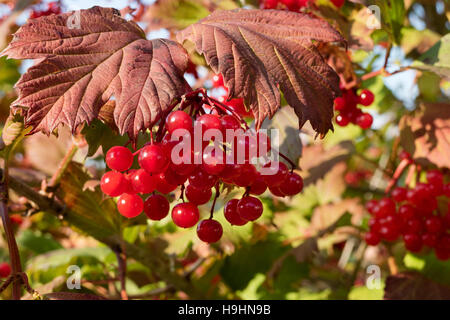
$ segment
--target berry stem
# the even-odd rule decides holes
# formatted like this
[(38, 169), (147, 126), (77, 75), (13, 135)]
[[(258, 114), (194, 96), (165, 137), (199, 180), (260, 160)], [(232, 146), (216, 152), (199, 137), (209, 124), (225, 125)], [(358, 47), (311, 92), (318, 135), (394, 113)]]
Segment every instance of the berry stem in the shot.
[(249, 128), (246, 122), (233, 110), (226, 105), (213, 98), (212, 98), (208, 96), (205, 97), (209, 104), (211, 104), (221, 109), (231, 113), (234, 117), (242, 123), (246, 129), (250, 129)]
[(392, 178), (391, 179), (388, 184), (385, 191), (386, 194), (390, 193), (391, 190), (397, 183), (402, 174), (408, 166), (410, 163), (411, 162), (407, 159), (403, 159), (398, 166), (395, 171)]
[(219, 197), (220, 193), (218, 185), (216, 185), (215, 188), (215, 195), (211, 208), (210, 215), (209, 219), (213, 219), (214, 210), (217, 199)]
[(285, 160), (290, 164), (291, 168), (291, 173), (296, 167), (296, 166), (293, 161), (292, 161), (285, 155), (279, 151), (278, 150), (278, 154)]
[(69, 164), (72, 160), (74, 156), (78, 149), (77, 145), (73, 142), (72, 143), (72, 144), (68, 150), (67, 151), (64, 157), (59, 164), (59, 165), (56, 171), (51, 178), (48, 184), (49, 187), (55, 187), (59, 182)]

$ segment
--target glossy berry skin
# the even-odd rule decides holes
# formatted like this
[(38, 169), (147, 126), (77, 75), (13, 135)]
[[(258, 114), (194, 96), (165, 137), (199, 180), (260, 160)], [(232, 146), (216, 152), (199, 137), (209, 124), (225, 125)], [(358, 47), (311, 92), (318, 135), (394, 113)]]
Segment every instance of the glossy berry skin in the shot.
[(119, 213), (128, 218), (132, 218), (136, 217), (142, 213), (144, 206), (143, 200), (142, 199), (139, 195), (135, 194), (131, 194), (125, 193), (120, 196), (117, 203), (117, 206)]
[(169, 164), (169, 160), (166, 155), (162, 147), (157, 145), (147, 145), (140, 150), (139, 157), (139, 165), (150, 174), (158, 174), (164, 172)]
[(346, 107), (346, 101), (344, 97), (336, 97), (334, 101), (334, 109), (337, 111), (341, 111), (345, 109)]
[(253, 118), (254, 116), (251, 110), (247, 110), (244, 104), (244, 102), (242, 98), (235, 98), (225, 102), (226, 105), (240, 116), (246, 118)]
[(143, 169), (138, 169), (132, 174), (130, 178), (133, 190), (138, 193), (150, 193), (154, 191), (156, 187), (156, 182), (155, 178), (148, 173), (148, 172)]
[(343, 115), (337, 115), (336, 118), (336, 124), (337, 124), (342, 127), (343, 127), (347, 126), (350, 122), (350, 120), (347, 116)]
[(398, 216), (404, 221), (408, 221), (416, 217), (416, 210), (412, 206), (408, 204), (403, 204), (405, 205), (401, 205), (398, 210)]
[(198, 189), (211, 189), (216, 183), (218, 179), (216, 176), (208, 174), (208, 173), (201, 169), (197, 169), (189, 178), (189, 184)]
[(147, 217), (152, 220), (158, 221), (164, 218), (168, 215), (170, 207), (168, 200), (163, 196), (158, 194), (155, 194), (150, 196), (145, 200), (144, 205), (144, 209), (143, 209)]
[(202, 156), (202, 169), (209, 174), (213, 175), (217, 175), (225, 169), (225, 162), (226, 160), (224, 155), (223, 152), (216, 155), (215, 150), (211, 151), (213, 152), (204, 152)]
[(227, 221), (232, 225), (240, 226), (245, 225), (248, 221), (241, 218), (237, 211), (237, 205), (239, 201), (238, 199), (232, 199), (228, 201), (224, 207), (224, 215)]
[(267, 187), (262, 176), (258, 173), (258, 175), (254, 182), (250, 185), (250, 189), (249, 190), (250, 194), (255, 195), (260, 195), (266, 191)]
[(381, 240), (379, 236), (374, 232), (367, 232), (365, 235), (365, 240), (368, 245), (375, 246), (379, 244)]
[(283, 182), (279, 187), (280, 191), (284, 194), (288, 196), (292, 196), (297, 194), (301, 192), (303, 189), (303, 180), (300, 175), (294, 172), (289, 172), (287, 176)]
[(224, 142), (226, 139), (226, 135), (227, 131), (225, 130), (233, 130), (233, 131), (237, 130), (241, 128), (241, 124), (239, 120), (235, 117), (231, 115), (225, 115), (221, 117), (220, 120), (222, 126), (223, 132), (222, 131)]
[(382, 198), (378, 203), (377, 210), (375, 210), (375, 216), (378, 218), (382, 218), (395, 214), (396, 210), (396, 207), (394, 201), (390, 198)]
[(391, 195), (392, 197), (395, 202), (401, 202), (406, 200), (407, 190), (406, 188), (402, 187), (395, 187), (397, 188), (393, 189)]
[(155, 177), (156, 179), (156, 190), (159, 192), (163, 194), (168, 194), (173, 191), (177, 188), (177, 185), (171, 184), (166, 180), (166, 173), (161, 173)]
[(374, 215), (376, 211), (375, 209), (378, 205), (378, 201), (376, 200), (369, 200), (366, 204), (365, 206), (368, 212), (372, 215)]
[(122, 146), (114, 146), (108, 150), (105, 157), (106, 165), (113, 170), (119, 171), (123, 171), (128, 170), (131, 166), (133, 162), (133, 155), (131, 151), (127, 148)]
[(426, 233), (421, 236), (423, 245), (427, 246), (428, 247), (433, 248), (436, 246), (438, 238), (437, 237), (435, 234), (427, 233)]
[(345, 1), (346, 0), (331, 0), (331, 2), (338, 8), (340, 8), (344, 5)]
[(363, 113), (357, 117), (356, 120), (356, 124), (362, 128), (362, 129), (366, 129), (370, 128), (373, 122), (373, 116), (367, 113)]
[(128, 181), (122, 173), (115, 171), (110, 171), (105, 173), (102, 177), (100, 184), (101, 189), (103, 193), (112, 197), (120, 196), (123, 193), (127, 191), (127, 187)]
[(219, 241), (222, 236), (223, 232), (223, 229), (221, 225), (218, 221), (211, 219), (201, 220), (197, 227), (197, 234), (200, 240), (207, 243), (213, 243)]
[(11, 268), (9, 264), (5, 262), (1, 263), (0, 264), (0, 278), (8, 278), (11, 273)]
[(212, 84), (214, 88), (218, 88), (222, 86), (224, 86), (223, 76), (221, 74), (217, 74), (213, 76), (212, 80)]
[(406, 249), (412, 252), (419, 252), (422, 248), (422, 241), (421, 236), (415, 233), (408, 233), (403, 236), (403, 240), (405, 244)]
[(240, 174), (232, 180), (238, 186), (243, 187), (247, 187), (254, 183), (258, 176), (258, 173), (254, 165), (250, 164), (243, 164), (241, 165)]
[(426, 176), (428, 183), (438, 187), (443, 185), (443, 174), (438, 170), (431, 170), (427, 172)]
[(399, 233), (398, 229), (394, 226), (390, 225), (382, 225), (381, 227), (380, 225), (379, 233), (382, 238), (388, 241), (394, 241), (398, 238), (399, 234)]
[(359, 103), (364, 106), (368, 106), (372, 104), (374, 100), (374, 94), (370, 91), (371, 90), (363, 89), (360, 94), (359, 97)]
[(225, 164), (224, 170), (220, 173), (220, 178), (225, 181), (231, 183), (232, 183), (233, 179), (237, 177), (241, 174), (242, 165), (240, 164)]
[(212, 190), (210, 189), (198, 189), (192, 186), (193, 185), (188, 185), (185, 190), (185, 195), (189, 202), (193, 203), (196, 205), (201, 205), (207, 203), (211, 198), (212, 194)]
[(223, 129), (220, 118), (218, 116), (210, 114), (204, 114), (197, 118), (195, 125), (201, 125), (202, 133), (203, 135), (208, 130), (215, 129), (220, 131), (223, 132)]
[(269, 187), (269, 191), (270, 191), (272, 195), (279, 197), (283, 197), (287, 196), (283, 193), (281, 191), (279, 187), (280, 186), (276, 186), (272, 187)]
[(284, 163), (280, 162), (273, 162), (272, 164), (270, 163), (264, 165), (264, 172), (262, 172), (263, 177), (268, 187), (272, 187), (281, 185), (288, 175), (289, 171), (287, 167)]
[(239, 201), (237, 205), (237, 212), (242, 219), (249, 221), (253, 221), (257, 219), (262, 215), (263, 211), (263, 206), (260, 200), (257, 198), (251, 196), (248, 196), (244, 197), (240, 200)]
[(178, 227), (185, 228), (189, 228), (194, 226), (199, 220), (200, 215), (197, 206), (192, 203), (186, 202), (188, 203), (181, 203), (176, 205), (172, 210), (171, 216), (173, 221)]
[(435, 216), (430, 216), (432, 217), (428, 217), (425, 221), (425, 227), (427, 231), (427, 232), (437, 234), (441, 232), (442, 230), (443, 225), (442, 221), (439, 217)]
[(193, 121), (191, 117), (185, 112), (180, 110), (170, 113), (169, 115), (166, 119), (166, 123), (165, 124), (167, 131), (171, 134), (177, 129), (183, 129), (188, 131), (191, 132), (193, 128)]

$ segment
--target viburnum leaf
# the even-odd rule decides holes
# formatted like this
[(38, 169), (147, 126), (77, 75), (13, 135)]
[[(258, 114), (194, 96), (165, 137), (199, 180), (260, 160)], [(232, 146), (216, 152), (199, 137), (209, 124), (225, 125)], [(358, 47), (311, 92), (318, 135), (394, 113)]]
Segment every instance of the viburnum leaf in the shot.
[[(90, 9), (56, 15), (52, 15), (30, 20), (15, 33), (13, 40), (2, 54), (17, 59), (35, 59), (35, 65), (24, 74), (16, 85), (19, 96), (13, 106), (26, 107), (25, 124), (34, 127), (32, 132), (41, 131), (50, 134), (60, 123), (67, 124), (73, 131), (82, 122), (89, 122), (98, 117), (99, 110), (111, 97), (115, 98), (114, 120), (121, 134), (127, 133), (134, 139), (138, 132), (153, 125), (173, 101), (188, 91), (189, 87), (182, 76), (187, 66), (188, 58), (186, 51), (176, 42), (165, 39), (146, 40), (144, 31), (134, 22), (123, 19), (117, 9), (94, 7)], [(79, 18), (79, 29), (70, 23)]]
[(333, 100), (339, 91), (339, 77), (326, 63), (316, 48), (316, 42), (344, 42), (342, 36), (325, 21), (306, 14), (277, 10), (255, 10), (237, 9), (229, 11), (215, 11), (209, 16), (181, 31), (178, 35), (178, 41), (188, 40), (194, 43), (197, 51), (205, 56), (207, 62), (215, 72), (223, 75), (226, 86), (229, 90), (229, 97), (244, 97), (245, 104), (251, 108), (255, 116), (257, 129), (267, 116), (271, 117), (280, 108), (280, 88), (289, 105), (293, 107), (299, 119), (300, 128), (308, 119), (316, 131), (322, 135), (332, 128)]

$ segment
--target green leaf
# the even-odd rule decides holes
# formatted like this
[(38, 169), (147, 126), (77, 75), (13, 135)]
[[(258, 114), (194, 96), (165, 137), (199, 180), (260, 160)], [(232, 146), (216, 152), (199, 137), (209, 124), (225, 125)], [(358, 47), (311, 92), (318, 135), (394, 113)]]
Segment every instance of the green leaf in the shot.
[(88, 156), (92, 156), (98, 149), (101, 145), (103, 151), (105, 152), (115, 145), (122, 145), (126, 143), (128, 139), (126, 136), (121, 136), (112, 130), (108, 125), (97, 119), (94, 119), (90, 125), (84, 127), (82, 131), (88, 144)]
[(375, 4), (379, 6), (381, 10), (381, 15), (384, 20), (384, 28), (389, 34), (392, 40), (397, 44), (401, 44), (401, 31), (404, 24), (405, 16), (405, 5), (403, 0), (376, 0)]
[(450, 78), (450, 34), (447, 34), (440, 39), (437, 43), (421, 56), (418, 60), (414, 61), (411, 67), (420, 70), (433, 72), (442, 77), (446, 78)]
[(438, 260), (433, 252), (425, 255), (420, 255), (411, 253), (407, 253), (404, 258), (404, 263), (407, 268), (411, 270), (418, 271), (429, 278), (436, 281), (450, 286), (450, 260), (444, 261)]
[(18, 244), (21, 249), (26, 249), (36, 254), (41, 254), (50, 251), (56, 250), (62, 248), (61, 244), (54, 239), (49, 235), (45, 235), (38, 231), (33, 231), (28, 229), (23, 231), (17, 239)]

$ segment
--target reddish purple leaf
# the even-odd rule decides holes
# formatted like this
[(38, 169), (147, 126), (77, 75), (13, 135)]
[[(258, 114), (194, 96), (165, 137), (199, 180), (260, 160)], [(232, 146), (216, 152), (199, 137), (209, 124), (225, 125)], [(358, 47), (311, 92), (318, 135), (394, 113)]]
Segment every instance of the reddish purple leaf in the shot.
[(339, 77), (321, 56), (312, 40), (320, 42), (344, 42), (342, 36), (325, 21), (306, 14), (276, 10), (252, 10), (238, 9), (230, 11), (216, 11), (209, 16), (181, 31), (177, 36), (180, 41), (190, 40), (194, 43), (197, 51), (205, 56), (207, 62), (216, 73), (222, 73), (229, 92), (229, 97), (243, 97), (246, 104), (253, 110), (258, 128), (266, 116), (271, 117), (280, 107), (280, 88), (289, 105), (294, 108), (299, 120), (300, 128), (308, 119), (317, 133), (324, 134), (332, 128), (333, 100), (339, 91)]
[(384, 298), (391, 300), (450, 300), (450, 288), (430, 280), (418, 273), (410, 272), (390, 276), (386, 279), (385, 292)]
[(116, 101), (114, 119), (121, 134), (126, 133), (135, 138), (138, 132), (153, 125), (176, 99), (188, 91), (189, 87), (182, 76), (187, 66), (188, 58), (186, 51), (176, 42), (164, 39), (146, 40), (144, 31), (135, 23), (121, 18), (119, 11), (109, 8), (94, 7), (78, 12), (80, 19), (79, 28), (68, 28), (68, 24), (74, 12), (48, 16), (30, 20), (15, 33), (13, 40), (2, 54), (17, 59), (36, 59), (36, 63), (22, 77), (16, 85), (19, 95), (13, 106), (22, 106), (27, 109), (25, 117), (26, 125), (33, 126), (33, 132), (40, 131), (50, 133), (61, 123), (68, 125), (72, 130), (85, 121), (89, 122), (98, 116), (100, 108), (113, 96)]

